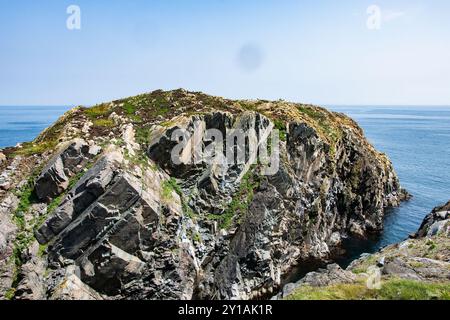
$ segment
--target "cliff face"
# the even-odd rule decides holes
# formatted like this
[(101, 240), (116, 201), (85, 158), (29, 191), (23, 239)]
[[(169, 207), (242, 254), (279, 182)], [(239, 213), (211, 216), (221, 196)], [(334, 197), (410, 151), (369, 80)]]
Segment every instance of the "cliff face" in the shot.
[(407, 240), (387, 247), (372, 255), (364, 255), (359, 259), (353, 261), (347, 269), (343, 270), (337, 265), (330, 265), (325, 269), (310, 273), (298, 282), (286, 285), (276, 298), (299, 299), (399, 299), (443, 299), (450, 300), (450, 201), (446, 205), (435, 208), (424, 220), (417, 233)]
[[(234, 101), (181, 90), (167, 92), (160, 91), (89, 108), (75, 108), (42, 133), (34, 142), (2, 151), (7, 158), (1, 162), (0, 201), (0, 270), (1, 274), (0, 294), (8, 298), (28, 299), (192, 299), (247, 299), (269, 294), (278, 288), (293, 267), (309, 259), (324, 259), (337, 249), (343, 236), (362, 236), (382, 230), (384, 209), (407, 198), (387, 157), (377, 152), (366, 140), (361, 129), (350, 118), (318, 107), (277, 101)], [(211, 129), (226, 136), (234, 132), (250, 133), (241, 145), (224, 142), (222, 151), (244, 149), (244, 161), (231, 163), (201, 161), (174, 163), (171, 156), (176, 144), (172, 136), (179, 128), (188, 133), (185, 143), (200, 141), (199, 148), (205, 151), (215, 140), (209, 136)], [(252, 146), (276, 155), (275, 170), (269, 174), (264, 164), (250, 161), (249, 152)], [(191, 155), (182, 150), (181, 158)]]

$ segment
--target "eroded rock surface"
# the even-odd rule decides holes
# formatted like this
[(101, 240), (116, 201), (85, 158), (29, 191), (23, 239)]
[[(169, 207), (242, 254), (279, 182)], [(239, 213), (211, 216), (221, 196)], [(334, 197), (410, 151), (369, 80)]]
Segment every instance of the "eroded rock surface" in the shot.
[(82, 170), (89, 160), (99, 153), (100, 148), (96, 146), (91, 146), (81, 139), (76, 139), (76, 140), (69, 142), (67, 147), (64, 147), (62, 151), (53, 158), (43, 170), (36, 181), (35, 190), (37, 197), (41, 200), (50, 200), (58, 196), (68, 188), (70, 178), (78, 173)]
[(428, 215), (427, 215), (418, 231), (415, 236), (416, 237), (432, 236), (443, 232), (448, 234), (450, 230), (444, 228), (449, 225), (448, 224), (450, 217), (450, 201), (443, 206), (437, 207)]
[[(296, 265), (311, 259), (326, 259), (338, 248), (344, 236), (364, 236), (382, 229), (385, 208), (397, 205), (407, 197), (387, 157), (377, 152), (366, 140), (361, 129), (348, 117), (317, 107), (284, 102), (252, 101), (233, 101), (180, 90), (166, 92), (159, 91), (86, 109), (76, 108), (37, 138), (30, 152), (25, 145), (9, 152), (30, 153), (47, 140), (62, 142), (46, 153), (46, 157), (35, 158), (44, 168), (35, 180), (25, 181), (19, 189), (19, 196), (0, 215), (1, 236), (6, 239), (2, 249), (5, 261), (12, 259), (12, 249), (21, 254), (16, 260), (17, 276), (8, 275), (2, 293), (17, 299), (248, 299), (272, 295)], [(211, 128), (227, 137), (237, 130), (254, 133), (240, 144), (232, 145), (225, 141), (218, 153), (241, 149), (246, 155), (242, 163), (207, 162), (205, 158), (177, 163), (172, 162), (171, 153), (178, 142), (171, 139), (176, 129), (183, 129), (197, 139), (187, 140), (188, 145), (198, 140), (202, 151), (216, 141), (207, 134)], [(253, 146), (273, 150), (269, 140), (279, 142), (278, 170), (266, 176), (261, 163), (252, 163), (249, 151)], [(333, 266), (326, 270), (337, 279), (352, 278), (348, 273)], [(180, 159), (187, 160), (191, 155), (183, 149)], [(10, 229), (15, 218), (19, 231)], [(317, 274), (316, 283), (324, 283), (324, 278)], [(27, 244), (18, 246), (17, 236)], [(38, 253), (31, 245), (39, 241)]]

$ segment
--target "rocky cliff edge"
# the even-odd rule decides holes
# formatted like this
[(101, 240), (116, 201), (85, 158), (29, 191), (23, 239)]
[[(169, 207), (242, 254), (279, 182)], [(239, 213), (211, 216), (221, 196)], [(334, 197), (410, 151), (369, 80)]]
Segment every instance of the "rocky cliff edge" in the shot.
[[(325, 259), (338, 249), (343, 238), (351, 236), (362, 237), (382, 230), (385, 208), (397, 205), (407, 197), (388, 158), (374, 149), (355, 122), (346, 116), (318, 107), (281, 101), (231, 100), (181, 90), (157, 91), (88, 108), (78, 107), (68, 112), (32, 142), (4, 149), (0, 155), (0, 296), (10, 299), (249, 299), (274, 294), (296, 265), (312, 259)], [(174, 146), (172, 135), (178, 128), (201, 138), (203, 150), (212, 142), (205, 136), (210, 128), (226, 135), (234, 130), (255, 133), (242, 149), (252, 145), (263, 146), (270, 154), (269, 138), (276, 129), (279, 145), (277, 171), (270, 175), (262, 174), (262, 163), (245, 162), (230, 165), (202, 162), (174, 164), (170, 156)]]

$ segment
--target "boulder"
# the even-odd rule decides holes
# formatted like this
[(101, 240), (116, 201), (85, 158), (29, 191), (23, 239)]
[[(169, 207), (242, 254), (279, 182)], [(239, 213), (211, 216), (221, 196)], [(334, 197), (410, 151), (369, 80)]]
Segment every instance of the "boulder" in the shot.
[[(428, 237), (436, 235), (444, 230), (449, 221), (450, 217), (450, 201), (444, 205), (434, 208), (431, 213), (426, 216), (421, 225), (419, 229), (413, 237), (419, 237), (419, 238), (423, 237), (428, 236)], [(448, 229), (444, 231), (448, 233)]]
[(339, 265), (335, 264), (330, 264), (324, 269), (321, 268), (316, 271), (308, 273), (304, 278), (295, 283), (290, 283), (285, 285), (282, 290), (276, 298), (282, 298), (286, 297), (300, 287), (303, 286), (322, 287), (342, 283), (352, 283), (358, 278), (353, 272), (342, 269)]
[(83, 140), (79, 139), (75, 139), (67, 144), (47, 165), (42, 171), (35, 183), (35, 191), (38, 198), (43, 201), (50, 201), (65, 191), (69, 185), (70, 179), (72, 177), (83, 170), (88, 161), (98, 154), (100, 151), (99, 147), (95, 146), (91, 146)]
[(62, 231), (85, 210), (106, 191), (107, 187), (111, 184), (122, 159), (120, 154), (114, 153), (109, 153), (100, 159), (83, 177), (73, 188), (56, 209), (39, 229), (35, 233), (36, 239), (42, 244), (49, 242), (54, 237)]
[(103, 297), (94, 290), (84, 283), (81, 280), (77, 275), (73, 274), (69, 274), (64, 278), (56, 289), (53, 293), (50, 298), (52, 300), (103, 300)]
[(0, 153), (0, 165), (1, 165), (7, 161), (5, 160), (7, 160), (5, 155), (1, 152)]

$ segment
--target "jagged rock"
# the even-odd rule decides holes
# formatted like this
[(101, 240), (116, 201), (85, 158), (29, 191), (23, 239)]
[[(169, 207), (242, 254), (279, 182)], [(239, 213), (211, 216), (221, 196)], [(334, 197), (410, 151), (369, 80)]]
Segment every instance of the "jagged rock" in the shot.
[(47, 243), (62, 231), (97, 199), (104, 193), (109, 185), (113, 183), (113, 179), (118, 169), (123, 158), (119, 153), (109, 153), (100, 159), (76, 184), (55, 211), (40, 228), (35, 234), (37, 240), (41, 243)]
[(450, 217), (450, 200), (448, 203), (442, 206), (435, 208), (430, 214), (426, 216), (420, 227), (418, 231), (415, 235), (415, 237), (433, 236), (439, 234), (440, 232), (444, 232), (449, 233), (449, 229), (445, 230), (445, 228), (448, 224)]
[(30, 252), (28, 254), (33, 257), (21, 267), (20, 273), (18, 277), (22, 279), (18, 285), (15, 294), (15, 299), (22, 300), (41, 300), (46, 299), (46, 287), (44, 277), (45, 270), (47, 266), (45, 261), (38, 255), (39, 247), (38, 242), (34, 242), (31, 246)]
[[(344, 271), (336, 265), (329, 265), (326, 270), (320, 269), (314, 272), (309, 273), (297, 283), (290, 283), (284, 286), (283, 290), (272, 299), (287, 298), (302, 286), (306, 285), (320, 288), (326, 290), (336, 290), (329, 286), (337, 284), (341, 285), (346, 284), (360, 285), (366, 282), (378, 271), (380, 284), (386, 281), (402, 279), (412, 281), (418, 281), (423, 284), (430, 283), (434, 284), (439, 283), (446, 285), (449, 289), (450, 275), (450, 240), (448, 232), (431, 232), (435, 223), (446, 222), (446, 228), (450, 227), (449, 220), (443, 220), (436, 222), (436, 220), (448, 218), (447, 212), (450, 202), (445, 205), (435, 208), (424, 220), (415, 238), (391, 245), (374, 254), (363, 254), (359, 259), (355, 260)], [(449, 294), (448, 289), (443, 289), (443, 297)], [(430, 298), (434, 299), (434, 293), (430, 292)], [(399, 287), (399, 291), (406, 289)]]
[(89, 146), (84, 140), (76, 139), (73, 141), (68, 143), (68, 146), (64, 147), (62, 151), (55, 156), (42, 171), (35, 184), (35, 191), (38, 198), (47, 201), (52, 199), (59, 195), (66, 190), (69, 184), (69, 178), (80, 172), (90, 159), (99, 153), (99, 148), (95, 146)]
[(357, 276), (350, 271), (343, 270), (339, 265), (335, 264), (330, 264), (324, 269), (319, 269), (316, 271), (308, 273), (304, 278), (295, 283), (290, 283), (285, 285), (282, 290), (275, 298), (280, 299), (288, 296), (292, 293), (297, 289), (302, 286), (322, 287), (336, 284), (341, 283), (352, 283), (357, 280)]
[[(329, 112), (321, 108), (284, 102), (234, 101), (178, 90), (168, 92), (156, 91), (152, 93), (95, 107), (93, 114), (106, 121), (114, 120), (117, 126), (86, 125), (93, 116), (81, 107), (70, 113), (40, 135), (35, 143), (45, 142), (47, 136), (64, 142), (74, 135), (81, 138), (70, 142), (49, 161), (50, 151), (36, 161), (45, 167), (34, 184), (39, 203), (24, 210), (27, 237), (34, 234), (39, 243), (48, 245), (45, 258), (50, 271), (44, 282), (46, 298), (61, 299), (241, 299), (266, 297), (279, 287), (294, 266), (311, 259), (325, 260), (338, 248), (342, 238), (355, 233), (362, 237), (382, 229), (385, 208), (399, 204), (406, 196), (388, 159), (373, 149), (355, 123), (343, 115)], [(257, 133), (240, 144), (224, 143), (221, 155), (228, 149), (246, 151), (242, 163), (207, 162), (202, 156), (197, 162), (172, 163), (171, 152), (178, 141), (172, 141), (172, 133), (177, 129), (184, 129), (191, 134), (190, 146), (205, 150), (216, 140), (206, 136), (207, 129), (215, 129), (225, 137), (232, 136), (236, 129)], [(280, 169), (266, 176), (261, 164), (252, 163), (249, 149), (261, 145), (280, 156), (275, 160)], [(36, 288), (37, 278), (31, 273), (29, 277), (24, 275), (17, 292), (17, 297), (34, 297), (40, 294)], [(331, 280), (351, 278), (346, 272), (332, 266), (310, 279), (325, 284), (325, 272)], [(49, 207), (48, 202), (63, 194), (63, 198), (48, 215), (42, 225), (31, 225), (44, 216), (42, 208)], [(21, 272), (29, 273), (36, 260), (32, 255), (26, 259)], [(188, 160), (192, 155), (187, 148), (180, 153), (182, 160)], [(279, 150), (275, 151), (271, 142), (280, 140)], [(95, 158), (101, 145), (103, 153), (101, 157)], [(281, 130), (277, 136), (273, 132), (275, 126)], [(133, 118), (127, 114), (136, 108)]]
[(322, 286), (331, 285), (337, 283), (349, 283), (353, 282), (356, 278), (355, 274), (351, 272), (342, 269), (339, 265), (335, 264), (331, 264), (326, 267), (326, 269), (319, 269), (318, 271), (309, 273), (301, 280), (300, 279), (299, 283), (308, 285), (313, 286)]
[[(181, 257), (173, 257), (167, 254), (170, 247), (183, 251), (175, 239), (170, 239), (176, 232), (181, 221), (182, 210), (179, 196), (174, 191), (170, 195), (170, 203), (163, 199), (161, 187), (167, 175), (149, 169), (143, 172), (134, 168), (123, 167), (121, 157), (116, 154), (107, 154), (83, 177), (37, 233), (36, 237), (42, 242), (52, 241), (48, 251), (53, 265), (57, 265), (60, 261), (73, 261), (80, 269), (80, 279), (92, 288), (104, 294), (113, 295), (130, 291), (142, 298), (148, 295), (149, 285), (143, 286), (144, 278), (163, 270), (170, 265), (175, 269), (169, 274), (162, 273), (154, 284), (153, 294), (157, 293), (163, 298), (173, 297), (186, 298), (191, 296), (184, 291), (193, 292), (193, 278), (189, 276), (190, 287), (185, 285), (164, 291), (160, 289), (165, 285), (171, 287), (180, 281), (185, 281), (185, 276), (193, 266), (176, 266), (184, 261)], [(164, 225), (160, 225), (162, 220), (166, 221)], [(169, 232), (163, 232), (167, 228)]]
[(103, 300), (103, 297), (94, 290), (81, 281), (79, 277), (72, 271), (66, 271), (67, 274), (64, 278), (56, 288), (49, 299), (53, 300)]
[(0, 165), (1, 165), (7, 161), (5, 160), (7, 160), (5, 155), (4, 154), (0, 152)]

